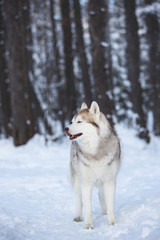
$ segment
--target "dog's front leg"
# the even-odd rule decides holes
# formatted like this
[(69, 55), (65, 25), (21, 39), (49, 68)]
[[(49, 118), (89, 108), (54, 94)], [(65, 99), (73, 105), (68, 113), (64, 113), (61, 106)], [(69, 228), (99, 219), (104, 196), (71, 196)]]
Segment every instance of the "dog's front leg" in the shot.
[(74, 221), (78, 222), (82, 221), (82, 203), (81, 188), (79, 179), (76, 179), (74, 184), (74, 188), (76, 201), (76, 218), (75, 216)]
[(88, 229), (93, 229), (92, 218), (92, 206), (91, 202), (93, 201), (91, 201), (92, 195), (92, 186), (88, 184), (84, 183), (82, 185), (83, 200), (85, 212), (85, 228)]
[(115, 190), (116, 185), (115, 181), (110, 181), (112, 182), (108, 182), (104, 183), (104, 194), (106, 199), (107, 205), (107, 209), (108, 219), (109, 225), (114, 225), (115, 221), (114, 214), (114, 206)]

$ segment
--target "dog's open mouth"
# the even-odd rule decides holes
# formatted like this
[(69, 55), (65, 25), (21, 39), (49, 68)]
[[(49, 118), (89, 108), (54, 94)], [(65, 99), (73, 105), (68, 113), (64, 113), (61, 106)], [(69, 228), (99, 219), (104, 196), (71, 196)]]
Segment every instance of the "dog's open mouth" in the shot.
[(68, 134), (68, 135), (71, 141), (72, 140), (73, 140), (81, 136), (82, 134), (83, 133), (79, 133), (74, 135)]

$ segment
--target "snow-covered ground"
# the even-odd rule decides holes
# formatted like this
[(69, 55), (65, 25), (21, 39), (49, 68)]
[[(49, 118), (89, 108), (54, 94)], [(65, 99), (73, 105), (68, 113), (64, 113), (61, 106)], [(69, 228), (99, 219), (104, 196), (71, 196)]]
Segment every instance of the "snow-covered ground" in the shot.
[(122, 166), (117, 181), (117, 189), (115, 206), (116, 222), (115, 226), (108, 226), (107, 217), (102, 215), (95, 188), (93, 196), (93, 216), (94, 230), (84, 230), (84, 222), (80, 223), (73, 222), (75, 206), (74, 201), (74, 195), (71, 188), (68, 175), (69, 163), (69, 151), (70, 143), (68, 139), (64, 139), (62, 143), (53, 143), (45, 146), (43, 137), (35, 136), (27, 145), (15, 148), (10, 140), (0, 140), (0, 240), (83, 240), (95, 240), (100, 239), (111, 240), (115, 239), (122, 240), (137, 240), (141, 239), (152, 240), (160, 240), (160, 139), (153, 137), (150, 145), (146, 145), (142, 140), (136, 139), (134, 130), (128, 130), (121, 126), (118, 126), (118, 131), (122, 147)]

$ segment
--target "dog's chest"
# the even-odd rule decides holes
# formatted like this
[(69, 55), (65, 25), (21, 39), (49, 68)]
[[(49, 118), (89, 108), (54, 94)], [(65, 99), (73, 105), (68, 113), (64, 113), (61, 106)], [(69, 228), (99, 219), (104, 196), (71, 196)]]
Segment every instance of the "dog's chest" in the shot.
[(87, 181), (89, 181), (97, 185), (102, 184), (105, 178), (106, 179), (109, 174), (109, 167), (107, 163), (106, 159), (102, 159), (97, 161), (95, 160), (86, 160), (85, 158), (81, 158), (80, 162), (79, 163), (79, 168), (81, 176)]

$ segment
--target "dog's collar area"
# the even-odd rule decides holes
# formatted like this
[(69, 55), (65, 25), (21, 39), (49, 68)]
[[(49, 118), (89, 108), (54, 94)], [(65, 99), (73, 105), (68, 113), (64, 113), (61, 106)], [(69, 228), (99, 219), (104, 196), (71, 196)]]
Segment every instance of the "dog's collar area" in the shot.
[(75, 139), (81, 136), (82, 134), (83, 133), (79, 133), (74, 135), (68, 134), (70, 139), (71, 140)]

